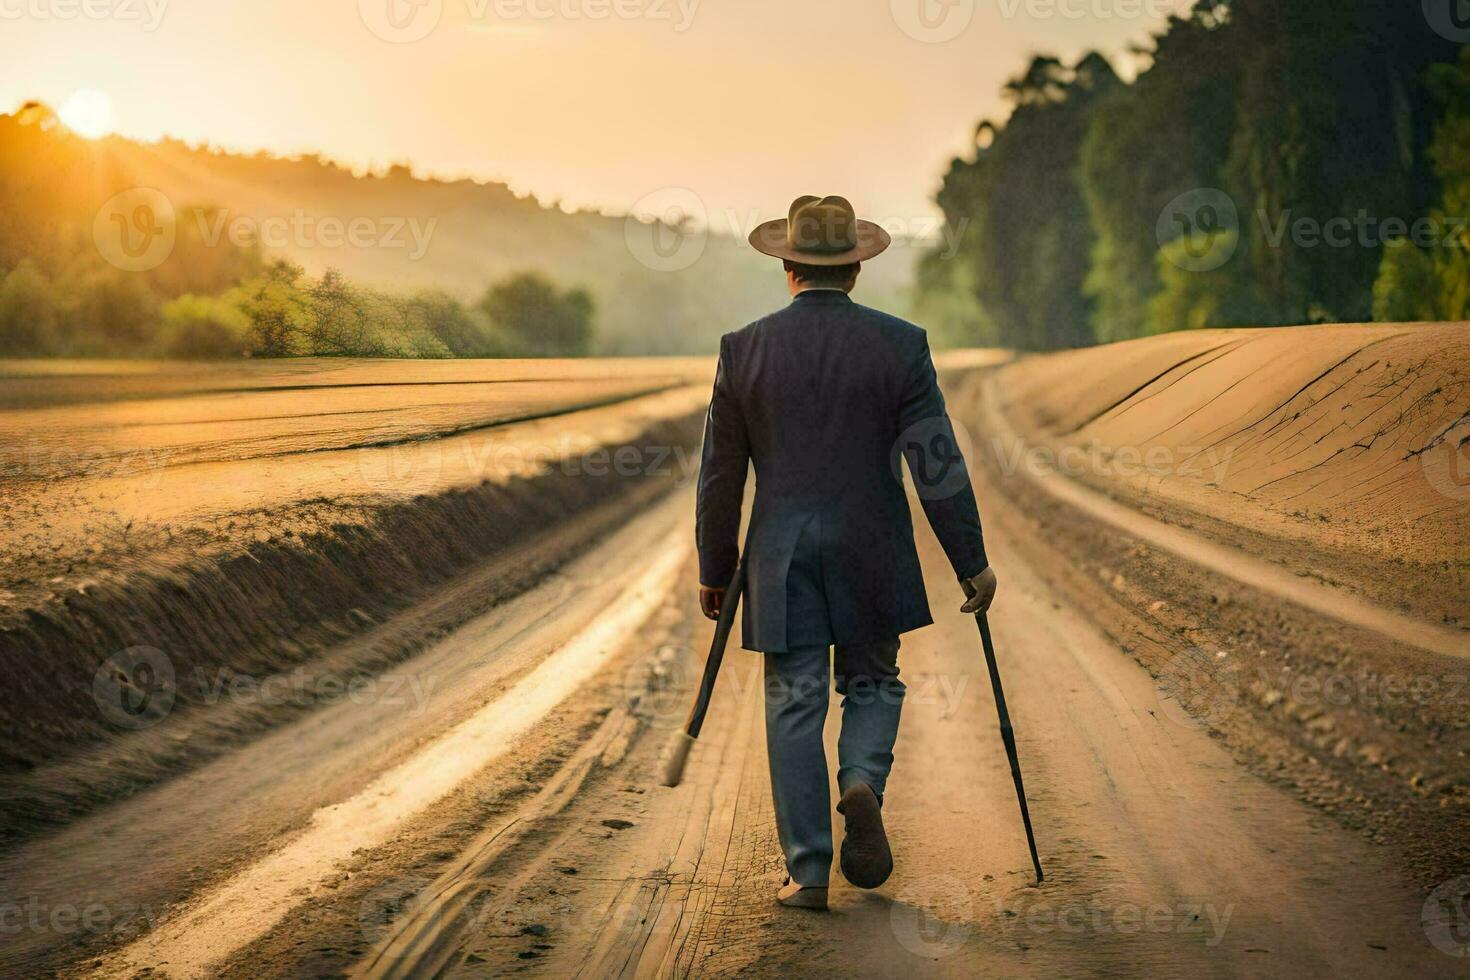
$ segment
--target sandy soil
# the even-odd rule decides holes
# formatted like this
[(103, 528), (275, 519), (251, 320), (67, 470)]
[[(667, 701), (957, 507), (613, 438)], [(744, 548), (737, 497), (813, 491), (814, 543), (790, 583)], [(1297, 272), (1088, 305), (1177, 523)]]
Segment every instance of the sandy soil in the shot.
[[(656, 764), (664, 734), (676, 724), (710, 628), (687, 618), (688, 602), (675, 596), (640, 645), (570, 707), (587, 725), (561, 741), (560, 766), (533, 781), (516, 803), (487, 816), (483, 797), (469, 788), (390, 847), (365, 853), (331, 889), (317, 889), (291, 919), (216, 967), (224, 977), (349, 974), (356, 976), (787, 976), (834, 970), (846, 975), (1232, 975), (1452, 976), (1460, 963), (1430, 945), (1420, 922), (1423, 893), (1396, 868), (1394, 855), (1250, 772), (1096, 624), (1111, 619), (1116, 604), (1072, 606), (1054, 576), (1074, 574), (1065, 556), (1035, 539), (1023, 515), (1010, 511), (992, 523), (992, 541), (1007, 591), (992, 615), (1048, 878), (1042, 889), (1028, 888), (1029, 862), (972, 621), (942, 603), (937, 626), (913, 636), (902, 653), (910, 694), (886, 815), (899, 866), (889, 885), (867, 894), (834, 880), (833, 911), (825, 916), (780, 909), (771, 900), (780, 875), (764, 756), (757, 663), (751, 656), (732, 660), (683, 786), (671, 791), (656, 786)], [(940, 581), (943, 561), (936, 543), (923, 534), (924, 565)], [(679, 649), (675, 659), (648, 654), (654, 643)], [(647, 692), (627, 678), (650, 677)]]
[[(316, 707), (176, 778), (0, 856), (0, 879), (29, 924), (0, 954), (4, 969), (86, 975), (240, 976), (721, 975), (1213, 975), (1457, 976), (1470, 949), (1452, 917), (1470, 886), (1470, 717), (1465, 658), (1395, 639), (1389, 617), (1347, 618), (1280, 596), (1269, 582), (1198, 564), (1188, 556), (1267, 526), (1202, 517), (1157, 493), (1146, 510), (1169, 533), (1145, 538), (1045, 488), (1071, 476), (1008, 469), (1005, 455), (980, 451), (974, 469), (1002, 593), (991, 615), (1048, 880), (1035, 890), (973, 621), (957, 613), (942, 553), (926, 530), (918, 536), (938, 623), (906, 639), (901, 662), (910, 690), (886, 814), (899, 866), (887, 886), (866, 894), (837, 881), (827, 916), (775, 907), (781, 865), (772, 827), (755, 657), (732, 657), (684, 786), (656, 788), (656, 761), (665, 737), (681, 720), (711, 627), (692, 616), (693, 562), (644, 621), (597, 635), (604, 609), (687, 527), (689, 499), (677, 494), (517, 599), (495, 603), (391, 672), (417, 678), (415, 711), (380, 697)], [(522, 716), (515, 735), (469, 749), (493, 765), (455, 757), (451, 779), (435, 754), (468, 720), (518, 712), (517, 684), (577, 643), (599, 668), (539, 721)], [(1013, 426), (1010, 370), (949, 378), (949, 403), (982, 449)], [(465, 608), (497, 574), (487, 567), (454, 577), (436, 596), (445, 611)], [(1330, 552), (1331, 541), (1300, 537), (1250, 553), (1277, 566)], [(303, 844), (354, 806), (394, 816), (340, 827), (330, 854)], [(376, 628), (400, 636), (435, 621), (418, 600)], [(437, 794), (391, 792), (377, 811), (365, 789), (434, 785)], [(1345, 601), (1368, 608), (1368, 590), (1341, 589)], [(280, 854), (305, 854), (283, 879)]]
[[(200, 763), (311, 706), (312, 696), (221, 718), (214, 712), (219, 677), (256, 679), (318, 669), (339, 647), (416, 604), (440, 605), (433, 628), (446, 629), (529, 585), (588, 538), (578, 515), (600, 510), (604, 527), (692, 478), (705, 393), (689, 384), (638, 396), (668, 383), (668, 365), (651, 362), (622, 380), (545, 381), (529, 386), (498, 377), (482, 399), (486, 384), (451, 365), (440, 383), (426, 384), (417, 364), (396, 375), (379, 365), (377, 385), (338, 384), (338, 372), (243, 378), (253, 387), (228, 395), (192, 393), (7, 412), (2, 422), (48, 448), (37, 459), (62, 459), (94, 419), (93, 436), (107, 446), (146, 447), (160, 462), (142, 472), (87, 466), (7, 481), (0, 555), (0, 690), (0, 844), (8, 844)], [(472, 602), (444, 605), (435, 593), (457, 576), (536, 537), (568, 539), (486, 580)], [(347, 662), (343, 682), (384, 669), (417, 652), (430, 637), (419, 625)], [(301, 416), (326, 404), (376, 406), (328, 425)], [(149, 715), (115, 717), (124, 703), (147, 706)], [(216, 421), (254, 413), (249, 430)], [(165, 737), (155, 727), (163, 718), (186, 727)], [(208, 718), (197, 730), (180, 719), (195, 713)]]
[(1298, 570), (1430, 618), (1470, 628), (1470, 323), (1341, 325), (1283, 329), (1195, 331), (1027, 359), (1001, 372), (1002, 404), (1023, 435), (1041, 449), (1028, 459), (1013, 446), (996, 447), (1012, 466), (1061, 468), (1144, 509), (1162, 505), (1185, 512), (1207, 533), (1251, 551), (1264, 550)]
[(419, 362), (323, 361), (220, 365), (78, 362), (0, 362), (0, 577), (0, 625), (51, 596), (146, 568), (168, 567), (275, 538), (321, 530), (339, 517), (359, 521), (361, 508), (523, 476), (567, 455), (575, 456), (650, 421), (696, 411), (709, 366), (679, 359), (645, 359), (614, 367), (610, 361)]

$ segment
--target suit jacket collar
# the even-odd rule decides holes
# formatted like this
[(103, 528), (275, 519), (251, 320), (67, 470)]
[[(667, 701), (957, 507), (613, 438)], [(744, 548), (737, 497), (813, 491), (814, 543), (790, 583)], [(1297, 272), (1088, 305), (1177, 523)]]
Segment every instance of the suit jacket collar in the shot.
[(835, 303), (844, 304), (853, 302), (846, 292), (839, 289), (821, 288), (803, 290), (793, 297), (793, 304), (818, 303)]

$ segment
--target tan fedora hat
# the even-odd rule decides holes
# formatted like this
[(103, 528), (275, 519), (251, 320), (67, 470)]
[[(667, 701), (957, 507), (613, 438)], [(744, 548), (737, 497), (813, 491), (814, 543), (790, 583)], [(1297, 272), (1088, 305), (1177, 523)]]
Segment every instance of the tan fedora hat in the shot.
[(818, 197), (809, 195), (797, 198), (791, 205), (788, 218), (764, 222), (749, 235), (749, 242), (754, 248), (767, 255), (810, 265), (836, 266), (865, 261), (883, 252), (891, 243), (891, 236), (879, 225), (856, 217), (854, 209), (849, 201), (839, 196)]

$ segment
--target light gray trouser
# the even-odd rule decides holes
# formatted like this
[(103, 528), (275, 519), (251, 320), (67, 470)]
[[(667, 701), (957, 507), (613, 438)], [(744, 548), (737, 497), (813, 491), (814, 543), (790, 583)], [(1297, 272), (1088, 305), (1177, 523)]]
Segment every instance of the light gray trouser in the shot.
[[(810, 646), (764, 655), (767, 744), (778, 833), (792, 881), (804, 886), (827, 886), (832, 862), (831, 807), (823, 731), (829, 700), (829, 649), (825, 646)], [(905, 688), (897, 673), (898, 638), (885, 642), (835, 647), (836, 690), (843, 695), (839, 756), (838, 787), (843, 794), (856, 783), (867, 783), (881, 800), (891, 766)]]

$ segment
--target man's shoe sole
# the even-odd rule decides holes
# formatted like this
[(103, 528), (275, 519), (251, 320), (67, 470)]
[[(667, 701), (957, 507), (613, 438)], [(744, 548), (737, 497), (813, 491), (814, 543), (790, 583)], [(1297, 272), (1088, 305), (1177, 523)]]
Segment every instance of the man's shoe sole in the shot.
[(797, 886), (789, 882), (778, 891), (777, 902), (781, 905), (787, 907), (824, 911), (828, 909), (828, 889), (824, 887), (805, 887)]
[(845, 818), (846, 833), (841, 847), (840, 866), (844, 877), (855, 886), (866, 889), (876, 888), (883, 884), (892, 873), (893, 861), (882, 820), (880, 804), (871, 788), (865, 784), (856, 784), (843, 795), (839, 808)]

